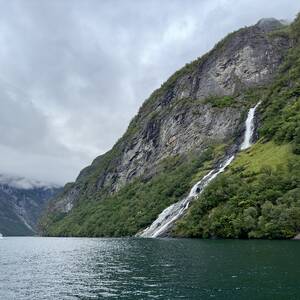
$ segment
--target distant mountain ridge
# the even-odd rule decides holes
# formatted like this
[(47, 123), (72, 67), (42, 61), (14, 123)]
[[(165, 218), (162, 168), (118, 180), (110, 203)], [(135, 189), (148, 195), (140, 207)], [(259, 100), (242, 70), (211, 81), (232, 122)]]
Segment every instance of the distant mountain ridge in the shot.
[(0, 184), (5, 185), (7, 185), (11, 187), (22, 189), (27, 189), (42, 188), (46, 189), (57, 188), (61, 187), (58, 184), (50, 183), (45, 182), (32, 179), (29, 179), (24, 177), (14, 176), (10, 175), (0, 174)]
[(26, 178), (0, 174), (0, 232), (6, 236), (32, 235), (36, 235), (36, 229), (37, 221), (42, 211), (50, 198), (57, 194), (60, 190), (59, 186), (54, 184), (50, 184)]

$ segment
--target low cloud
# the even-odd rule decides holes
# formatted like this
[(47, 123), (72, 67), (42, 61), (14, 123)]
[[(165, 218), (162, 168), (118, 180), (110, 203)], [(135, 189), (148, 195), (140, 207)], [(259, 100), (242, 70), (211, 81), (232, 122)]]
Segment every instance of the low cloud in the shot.
[(265, 0), (240, 1), (226, 0), (183, 1), (179, 0), (163, 1), (130, 0), (126, 1), (68, 0), (53, 1), (39, 0), (1, 0), (0, 22), (0, 173), (9, 173), (62, 184), (67, 181), (74, 180), (81, 168), (90, 163), (94, 157), (108, 150), (126, 129), (127, 125), (142, 103), (154, 89), (158, 87), (176, 70), (186, 63), (205, 53), (220, 39), (230, 32), (244, 26), (256, 23), (261, 17), (275, 17), (281, 19), (292, 19), (300, 9), (300, 1), (282, 0), (269, 1)]

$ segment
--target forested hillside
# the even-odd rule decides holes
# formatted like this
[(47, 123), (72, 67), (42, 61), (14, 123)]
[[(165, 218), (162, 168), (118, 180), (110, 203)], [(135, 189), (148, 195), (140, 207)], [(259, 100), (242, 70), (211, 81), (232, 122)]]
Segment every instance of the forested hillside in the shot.
[(257, 117), (257, 132), (258, 142), (249, 150), (239, 154), (236, 160), (227, 172), (216, 179), (193, 204), (185, 218), (179, 222), (172, 234), (177, 236), (212, 237), (289, 238), (296, 234), (299, 228), (299, 141), (300, 137), (299, 114), (299, 31), (299, 16), (292, 25), (287, 26), (274, 19), (263, 19), (253, 26), (243, 28), (229, 35), (216, 45), (212, 51), (178, 71), (147, 99), (123, 136), (109, 152), (95, 159), (92, 164), (81, 172), (75, 183), (66, 185), (63, 192), (51, 202), (40, 224), (42, 234), (53, 236), (122, 236), (133, 235), (150, 224), (164, 208), (186, 196), (194, 183), (206, 174), (225, 155), (238, 149), (244, 129), (244, 123), (249, 107), (262, 100)]

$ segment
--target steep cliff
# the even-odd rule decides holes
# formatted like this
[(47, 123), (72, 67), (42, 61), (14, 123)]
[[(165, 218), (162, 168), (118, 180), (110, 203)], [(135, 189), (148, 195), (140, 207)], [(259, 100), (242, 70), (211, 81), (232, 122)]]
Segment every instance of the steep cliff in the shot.
[(63, 192), (51, 203), (41, 223), (43, 233), (49, 235), (79, 235), (110, 236), (131, 235), (150, 224), (165, 207), (178, 200), (187, 193), (193, 182), (205, 175), (211, 166), (227, 152), (231, 151), (237, 144), (244, 129), (243, 124), (248, 108), (260, 98), (273, 80), (288, 51), (293, 45), (293, 40), (289, 34), (282, 33), (287, 29), (276, 19), (263, 19), (254, 26), (243, 28), (229, 35), (215, 46), (210, 52), (179, 70), (146, 100), (124, 135), (109, 152), (96, 158), (90, 166), (81, 171), (75, 183), (66, 185)]

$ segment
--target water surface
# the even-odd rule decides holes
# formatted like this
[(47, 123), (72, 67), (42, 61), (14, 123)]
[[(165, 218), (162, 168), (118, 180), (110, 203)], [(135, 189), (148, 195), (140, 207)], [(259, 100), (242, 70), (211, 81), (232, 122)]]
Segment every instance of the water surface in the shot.
[(0, 239), (0, 299), (31, 299), (172, 299), (300, 299), (300, 241), (254, 241), (166, 239), (101, 239), (20, 237)]

